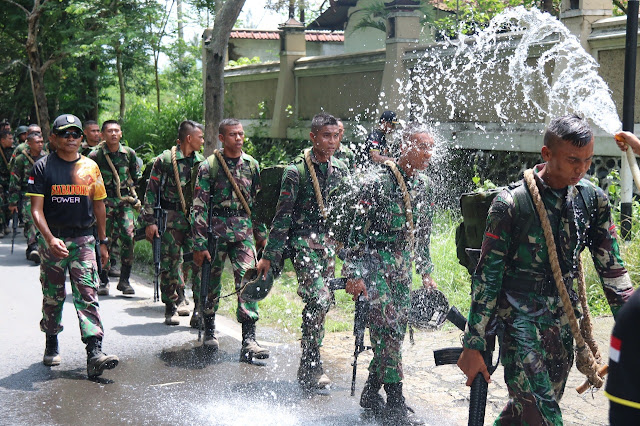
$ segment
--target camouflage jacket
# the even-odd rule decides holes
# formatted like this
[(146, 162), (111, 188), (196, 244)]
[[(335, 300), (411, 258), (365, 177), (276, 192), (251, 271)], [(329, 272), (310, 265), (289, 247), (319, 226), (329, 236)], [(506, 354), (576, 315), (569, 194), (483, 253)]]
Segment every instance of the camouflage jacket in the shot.
[(98, 145), (92, 147), (88, 145), (87, 141), (83, 141), (81, 144), (79, 151), (80, 154), (88, 157), (89, 155)]
[(349, 148), (348, 143), (345, 142), (340, 145), (339, 151), (335, 152), (334, 157), (342, 161), (348, 168), (352, 168), (355, 162), (355, 153)]
[[(350, 235), (348, 247), (366, 247), (377, 248), (392, 252), (406, 252), (408, 259), (411, 253), (406, 233), (410, 232), (407, 222), (402, 192), (393, 173), (388, 167), (384, 167), (376, 172), (375, 178), (365, 183), (357, 196), (358, 202), (352, 226), (355, 231)], [(411, 199), (414, 228), (414, 256), (416, 272), (422, 275), (432, 274), (433, 266), (430, 255), (430, 241), (433, 213), (432, 191), (430, 179), (421, 172), (409, 179), (403, 169), (398, 169), (405, 180)], [(409, 264), (407, 270), (412, 270)]]
[[(517, 206), (512, 187), (501, 192), (494, 200), (489, 211), (479, 262), (472, 278), (472, 301), (464, 343), (465, 347), (482, 350), (486, 347), (485, 333), (489, 332), (499, 304), (501, 309), (497, 316), (519, 316), (535, 323), (554, 325), (563, 317), (562, 306), (556, 289), (553, 296), (541, 294), (533, 288), (529, 291), (515, 290), (512, 283), (528, 283), (549, 282), (552, 276), (547, 247), (536, 211)], [(621, 258), (608, 198), (601, 189), (584, 178), (575, 186), (570, 186), (564, 190), (553, 190), (537, 176), (545, 165), (538, 165), (534, 170), (537, 185), (549, 216), (556, 243), (559, 260), (570, 295), (576, 293), (570, 287), (576, 274), (577, 258), (585, 247), (589, 248), (605, 294), (614, 316), (631, 294), (632, 288), (630, 280)], [(590, 202), (583, 197), (582, 193), (591, 194), (594, 199)], [(525, 221), (531, 223), (525, 228), (521, 226)], [(519, 208), (522, 213), (516, 215)]]
[(129, 187), (135, 187), (140, 176), (140, 172), (135, 151), (130, 147), (120, 144), (116, 152), (111, 153), (108, 148), (106, 142), (102, 142), (87, 156), (97, 163), (102, 174), (107, 193), (107, 197), (104, 202), (109, 206), (117, 206), (122, 204), (126, 204), (126, 202), (117, 198), (116, 185), (112, 170), (105, 157), (108, 155), (119, 175), (121, 196), (129, 196), (133, 195)]
[[(139, 216), (146, 225), (156, 224), (153, 209), (157, 202), (158, 189), (162, 184), (161, 195), (162, 200), (179, 206), (181, 203), (174, 175), (173, 166), (170, 161), (165, 161), (166, 157), (170, 159), (170, 150), (166, 150), (154, 159), (150, 176), (147, 185), (143, 213)], [(193, 152), (190, 157), (185, 157), (181, 150), (177, 148), (176, 153), (176, 160), (183, 196), (191, 184), (191, 174), (194, 164), (203, 161), (204, 157), (198, 152)], [(181, 207), (178, 211), (182, 211)]]
[(0, 147), (4, 156), (0, 155), (0, 184), (6, 192), (8, 190), (10, 179), (10, 163), (12, 156), (13, 148), (4, 148)]
[(29, 150), (29, 146), (26, 141), (18, 144), (13, 150), (10, 157), (9, 165), (9, 169), (11, 170), (15, 161), (15, 158), (25, 150)]
[[(262, 225), (254, 229), (252, 219), (248, 217), (241, 203), (232, 187), (222, 166), (218, 165), (217, 174), (213, 178), (210, 174), (209, 158), (199, 166), (193, 197), (192, 220), (193, 227), (194, 250), (205, 250), (207, 246), (207, 219), (211, 214), (211, 222), (214, 233), (223, 240), (231, 242), (236, 242), (248, 240), (253, 236), (258, 240), (264, 240), (266, 236), (266, 226)], [(254, 158), (244, 152), (235, 164), (226, 158), (227, 165), (250, 209), (253, 207), (256, 195), (260, 188), (260, 171), (258, 163)], [(211, 204), (213, 211), (209, 212), (209, 199), (211, 195)], [(217, 158), (213, 157), (217, 163)]]
[[(326, 238), (326, 226), (321, 214), (313, 188), (311, 178), (302, 155), (301, 155), (285, 168), (282, 179), (280, 193), (267, 244), (262, 257), (277, 264), (281, 263), (283, 251), (288, 243), (294, 248), (307, 247), (317, 249), (325, 248), (328, 242)], [(337, 186), (342, 179), (350, 175), (346, 165), (332, 156), (324, 168), (316, 159), (312, 149), (311, 154), (311, 160), (314, 166), (325, 205), (330, 191)], [(305, 171), (304, 180), (300, 181), (300, 170), (303, 166)]]
[[(15, 157), (13, 167), (11, 173), (11, 177), (9, 187), (9, 203), (12, 205), (17, 205), (20, 198), (27, 191), (28, 181), (29, 178), (33, 169), (33, 165), (23, 152)], [(39, 156), (36, 157), (30, 156), (34, 163), (48, 154), (42, 150)]]

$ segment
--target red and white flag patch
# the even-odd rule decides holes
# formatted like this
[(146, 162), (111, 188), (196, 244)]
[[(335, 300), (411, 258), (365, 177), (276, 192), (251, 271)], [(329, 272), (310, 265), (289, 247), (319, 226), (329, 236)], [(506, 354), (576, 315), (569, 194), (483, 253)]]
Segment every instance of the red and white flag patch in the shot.
[(28, 179), (28, 184), (34, 184), (34, 177), (32, 176), (31, 175)]
[(618, 338), (612, 335), (611, 338), (609, 354), (610, 361), (619, 362), (620, 358), (620, 352), (622, 344), (622, 341)]

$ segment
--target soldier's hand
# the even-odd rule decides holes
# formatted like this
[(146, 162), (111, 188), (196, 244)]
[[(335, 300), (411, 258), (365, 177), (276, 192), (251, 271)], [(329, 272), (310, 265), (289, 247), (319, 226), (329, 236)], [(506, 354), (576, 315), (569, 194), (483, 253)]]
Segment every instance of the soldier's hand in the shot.
[(151, 225), (146, 226), (145, 230), (145, 234), (146, 238), (149, 242), (153, 242), (154, 237), (159, 237), (159, 233), (157, 225), (153, 224)]
[(640, 155), (640, 141), (633, 133), (626, 131), (622, 131), (615, 134), (614, 136), (617, 146), (623, 151), (627, 151), (627, 146), (631, 147), (634, 153)]
[(200, 251), (194, 251), (193, 254), (193, 260), (195, 264), (199, 267), (201, 267), (205, 259), (206, 259), (211, 262), (211, 256), (208, 250), (204, 250)]
[(348, 279), (345, 287), (345, 291), (353, 296), (352, 300), (356, 301), (358, 297), (362, 294), (365, 298), (368, 296), (365, 284), (362, 278), (356, 279)]
[(47, 243), (51, 252), (55, 257), (60, 259), (65, 258), (70, 254), (64, 242), (57, 238), (54, 237), (49, 241)]
[(9, 209), (11, 213), (12, 214), (16, 213), (18, 210), (17, 206), (15, 205), (11, 205), (10, 204)]
[(268, 272), (271, 267), (271, 261), (264, 258), (261, 258), (256, 267), (258, 274), (258, 276), (262, 276), (264, 280), (265, 279)]
[(430, 275), (423, 275), (422, 280), (423, 286), (427, 289), (436, 289), (438, 288), (437, 284)]
[(266, 245), (267, 240), (265, 239), (257, 239), (256, 242), (256, 249), (258, 250), (262, 249), (263, 251)]
[(467, 386), (471, 386), (478, 373), (482, 374), (487, 383), (491, 383), (491, 378), (484, 360), (480, 351), (474, 349), (464, 348), (462, 353), (457, 363), (457, 365), (468, 378), (466, 384)]
[(101, 264), (101, 268), (105, 268), (109, 260), (109, 251), (108, 253), (107, 245), (103, 244), (100, 244)]

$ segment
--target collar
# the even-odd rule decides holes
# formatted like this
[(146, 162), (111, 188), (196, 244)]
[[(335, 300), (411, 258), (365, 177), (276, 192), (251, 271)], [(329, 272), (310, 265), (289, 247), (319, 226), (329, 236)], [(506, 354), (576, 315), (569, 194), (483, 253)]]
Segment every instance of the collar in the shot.
[[(103, 152), (105, 155), (111, 153), (106, 142), (107, 141), (103, 141), (102, 148)], [(115, 152), (120, 153), (125, 153), (126, 155), (126, 151), (122, 143), (119, 143), (118, 148)]]

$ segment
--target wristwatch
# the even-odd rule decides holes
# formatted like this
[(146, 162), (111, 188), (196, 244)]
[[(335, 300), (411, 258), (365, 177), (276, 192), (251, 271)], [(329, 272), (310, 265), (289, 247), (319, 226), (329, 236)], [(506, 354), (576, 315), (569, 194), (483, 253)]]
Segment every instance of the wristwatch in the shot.
[(109, 242), (108, 238), (107, 238), (103, 240), (99, 240), (99, 243), (102, 245), (108, 245), (109, 243)]

